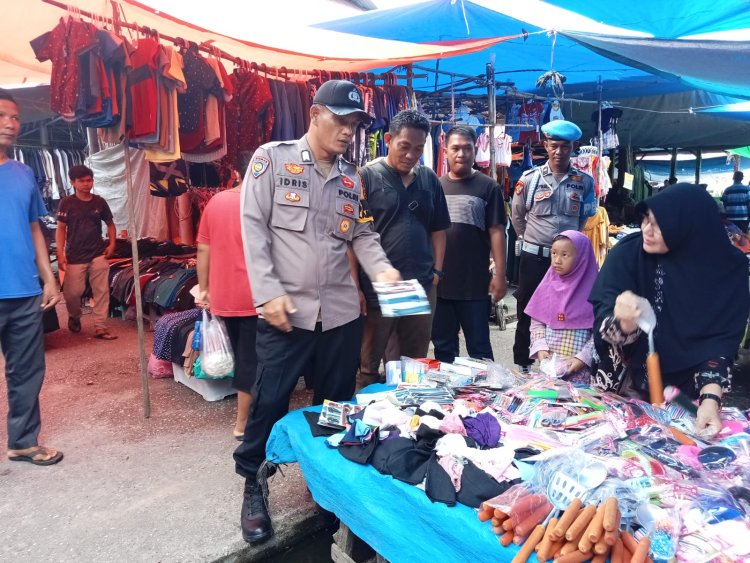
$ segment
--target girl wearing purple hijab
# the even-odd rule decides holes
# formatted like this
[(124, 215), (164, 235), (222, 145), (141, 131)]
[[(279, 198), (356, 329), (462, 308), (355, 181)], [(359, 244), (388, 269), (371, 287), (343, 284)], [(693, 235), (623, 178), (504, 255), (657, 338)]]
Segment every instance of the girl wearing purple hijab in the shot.
[(578, 231), (566, 230), (554, 239), (551, 249), (551, 265), (524, 311), (531, 317), (531, 336), (530, 357), (540, 360), (549, 359), (554, 353), (559, 359), (556, 363), (557, 374), (570, 382), (590, 385), (592, 356), (594, 348), (593, 335), (594, 313), (588, 298), (597, 275), (597, 266), (590, 240)]

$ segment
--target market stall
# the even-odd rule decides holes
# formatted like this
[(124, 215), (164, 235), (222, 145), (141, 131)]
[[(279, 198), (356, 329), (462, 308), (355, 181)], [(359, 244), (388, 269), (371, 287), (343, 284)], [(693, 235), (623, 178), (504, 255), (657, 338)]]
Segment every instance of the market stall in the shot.
[[(191, 197), (186, 194), (191, 167), (217, 162), (218, 173), (242, 168), (260, 143), (301, 137), (307, 127), (307, 112), (316, 88), (329, 78), (345, 76), (356, 82), (369, 101), (368, 109), (382, 131), (394, 113), (411, 105), (411, 90), (397, 84), (396, 75), (357, 73), (383, 64), (396, 65), (427, 58), (475, 51), (505, 39), (497, 37), (447, 46), (429, 46), (365, 39), (352, 40), (347, 56), (338, 56), (338, 45), (349, 38), (345, 35), (316, 31), (315, 54), (296, 50), (300, 37), (288, 36), (282, 46), (273, 32), (264, 45), (222, 35), (135, 1), (114, 2), (103, 11), (100, 3), (79, 0), (70, 4), (47, 0), (37, 3), (33, 25), (15, 26), (2, 40), (5, 80), (15, 73), (18, 82), (50, 72), (50, 108), (65, 121), (78, 123), (88, 130), (90, 160), (104, 181), (103, 190), (115, 207), (118, 232), (128, 233), (131, 245), (110, 281), (118, 305), (134, 314), (139, 332), (145, 415), (149, 416), (146, 358), (143, 348), (143, 311), (151, 309), (157, 314), (174, 309), (187, 298), (188, 281), (195, 273), (190, 263), (173, 257), (188, 252), (161, 253), (165, 260), (141, 264), (141, 237), (156, 234), (157, 242), (193, 243), (192, 208), (203, 206), (215, 191), (206, 181), (193, 183)], [(368, 137), (360, 136), (349, 157), (361, 164), (370, 158)], [(23, 20), (23, 5), (13, 2), (8, 15), (10, 22)], [(49, 198), (58, 200), (66, 191), (53, 183)], [(228, 73), (223, 61), (232, 62), (235, 69)], [(52, 62), (50, 71), (37, 63)], [(180, 263), (179, 272), (172, 271), (175, 261)], [(29, 61), (32, 52), (38, 62)]]
[[(522, 384), (504, 369), (491, 365), (489, 373), (474, 369), (472, 375), (425, 369), (424, 385), (372, 386), (356, 397), (363, 408), (327, 404), (320, 408), (292, 412), (276, 424), (267, 445), (267, 459), (278, 464), (298, 462), (315, 500), (388, 561), (495, 561), (538, 560), (532, 551), (513, 559), (529, 537), (534, 545), (551, 532), (573, 503), (576, 518), (586, 510), (587, 521), (578, 525), (571, 542), (560, 538), (556, 550), (569, 543), (568, 552), (589, 549), (575, 561), (627, 554), (667, 561), (745, 560), (750, 554), (745, 538), (750, 527), (748, 478), (749, 446), (747, 417), (737, 409), (723, 408), (724, 429), (716, 441), (706, 442), (693, 432), (690, 402), (667, 393), (669, 401), (661, 408), (538, 376)], [(595, 541), (579, 544), (599, 511), (602, 519), (609, 497), (619, 512), (611, 512), (607, 545), (602, 521)], [(337, 415), (346, 420), (344, 429), (333, 428)]]

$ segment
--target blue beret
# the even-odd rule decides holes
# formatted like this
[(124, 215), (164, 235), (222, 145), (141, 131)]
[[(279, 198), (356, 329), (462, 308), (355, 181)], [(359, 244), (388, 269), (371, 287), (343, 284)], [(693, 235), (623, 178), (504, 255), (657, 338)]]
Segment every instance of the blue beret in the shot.
[(544, 124), (541, 128), (542, 132), (547, 139), (552, 140), (575, 141), (579, 139), (582, 135), (581, 129), (575, 124), (569, 121), (563, 120), (554, 120)]

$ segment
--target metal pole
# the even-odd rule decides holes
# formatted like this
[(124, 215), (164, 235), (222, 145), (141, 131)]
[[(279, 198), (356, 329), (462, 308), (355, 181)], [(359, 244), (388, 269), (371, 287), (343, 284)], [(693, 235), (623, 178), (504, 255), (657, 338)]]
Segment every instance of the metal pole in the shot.
[(495, 81), (494, 64), (491, 62), (486, 65), (487, 86), (488, 94), (488, 118), (490, 123), (489, 132), (490, 141), (489, 145), (490, 155), (490, 176), (496, 180), (495, 128), (496, 118), (496, 104)]
[(603, 141), (602, 136), (602, 92), (603, 88), (601, 75), (599, 75), (597, 84), (598, 102), (598, 115), (597, 136), (598, 140), (597, 147), (597, 154), (598, 156), (596, 170), (596, 183), (598, 186), (601, 179), (602, 150)]
[(698, 149), (696, 154), (695, 171), (695, 183), (698, 184), (700, 183), (700, 173), (702, 158), (702, 150)]
[(127, 201), (129, 220), (129, 234), (131, 243), (135, 284), (134, 283), (137, 328), (138, 334), (140, 369), (143, 393), (144, 418), (150, 418), (150, 398), (146, 356), (145, 352), (143, 315), (141, 290), (139, 281), (140, 277), (139, 256), (137, 243), (138, 233), (135, 218), (135, 199), (137, 195), (134, 190), (128, 142), (127, 137), (123, 142), (127, 188)]

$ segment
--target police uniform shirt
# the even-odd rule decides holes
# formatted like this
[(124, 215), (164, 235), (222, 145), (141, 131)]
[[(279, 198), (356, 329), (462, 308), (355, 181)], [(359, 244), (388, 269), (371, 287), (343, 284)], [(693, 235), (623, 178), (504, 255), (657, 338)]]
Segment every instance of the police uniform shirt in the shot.
[(355, 167), (338, 156), (326, 180), (315, 163), (307, 139), (298, 140), (265, 144), (256, 151), (246, 173), (242, 189), (242, 232), (246, 264), (256, 307), (283, 295), (288, 295), (297, 311), (288, 315), (291, 324), (299, 329), (313, 330), (319, 318), (324, 331), (349, 323), (360, 316), (358, 293), (353, 280), (346, 252), (350, 244), (362, 267), (371, 277), (391, 267), (379, 243), (379, 235), (372, 230), (372, 220), (364, 211), (360, 198), (362, 194), (361, 181)]
[(550, 247), (555, 236), (565, 230), (581, 230), (587, 219), (596, 212), (596, 201), (593, 177), (571, 166), (559, 182), (555, 178), (547, 162), (543, 166), (526, 171), (516, 184), (512, 205), (512, 223), (519, 237), (530, 243)]

